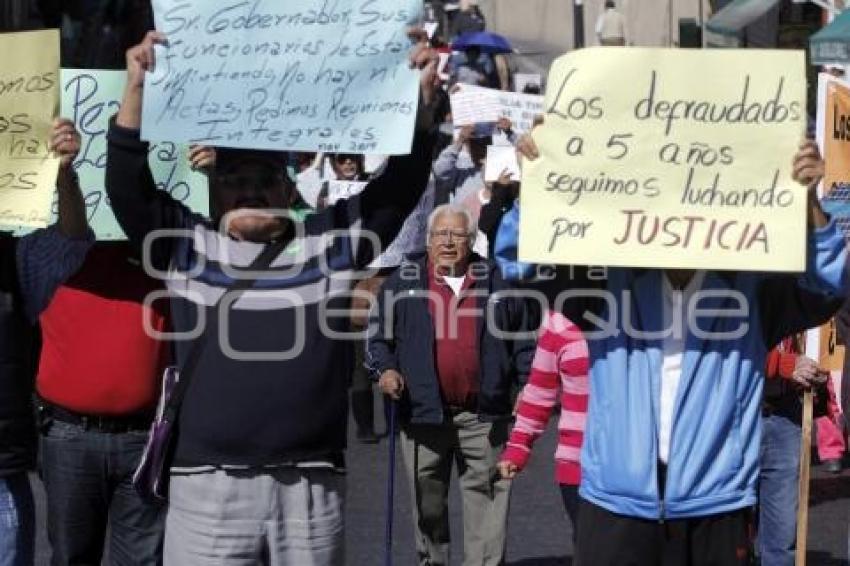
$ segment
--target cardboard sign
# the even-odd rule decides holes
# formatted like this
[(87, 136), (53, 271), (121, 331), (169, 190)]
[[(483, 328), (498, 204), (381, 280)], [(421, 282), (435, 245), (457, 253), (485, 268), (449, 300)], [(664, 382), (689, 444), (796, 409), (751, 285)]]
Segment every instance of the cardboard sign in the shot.
[[(845, 225), (850, 212), (850, 84), (822, 72), (818, 82), (817, 139), (825, 164), (825, 173), (823, 182), (820, 188), (821, 194), (830, 197), (823, 205), (836, 219), (840, 225)], [(808, 332), (817, 334), (814, 344), (818, 346), (815, 350), (820, 367), (826, 370), (839, 372), (843, 370), (845, 347), (837, 332), (835, 318), (825, 324)]]
[(59, 160), (52, 155), (48, 148), (53, 118), (57, 114), (59, 102), (59, 34), (57, 29), (33, 32), (0, 34), (0, 53), (4, 54), (0, 77), (0, 225), (5, 229), (21, 226), (36, 228), (47, 226), (50, 218), (50, 207), (58, 172)]
[(804, 269), (806, 248), (806, 189), (792, 180), (792, 161), (806, 125), (804, 56), (802, 52), (743, 50), (710, 51), (626, 48), (592, 48), (567, 54), (554, 64), (548, 82), (545, 123), (533, 133), (542, 158), (524, 164), (519, 255), (524, 262), (611, 266), (800, 272)]
[(817, 138), (826, 167), (821, 193), (828, 195), (840, 190), (850, 190), (850, 84), (826, 74), (819, 74), (818, 86)]

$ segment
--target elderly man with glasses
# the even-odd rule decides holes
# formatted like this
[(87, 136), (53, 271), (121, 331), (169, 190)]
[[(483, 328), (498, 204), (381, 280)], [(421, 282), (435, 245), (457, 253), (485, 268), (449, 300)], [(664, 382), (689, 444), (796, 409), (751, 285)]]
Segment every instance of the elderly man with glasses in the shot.
[(471, 252), (476, 229), (467, 210), (454, 204), (437, 207), (429, 217), (427, 256), (405, 264), (386, 282), (379, 296), (368, 352), (369, 362), (383, 392), (399, 402), (403, 456), (411, 484), (419, 564), (437, 565), (449, 564), (449, 532), (447, 498), (453, 460), (457, 463), (463, 501), (465, 565), (500, 565), (505, 559), (509, 482), (498, 478), (497, 463), (508, 436), (514, 387), (527, 376), (535, 347), (536, 309), (509, 288), (494, 267)]

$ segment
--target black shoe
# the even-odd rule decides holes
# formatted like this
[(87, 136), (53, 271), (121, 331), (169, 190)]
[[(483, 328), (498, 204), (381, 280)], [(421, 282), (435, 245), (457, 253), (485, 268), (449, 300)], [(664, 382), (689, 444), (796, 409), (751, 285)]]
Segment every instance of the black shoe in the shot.
[(380, 442), (380, 436), (376, 435), (374, 431), (357, 431), (356, 436), (357, 441), (364, 444), (376, 444)]
[(825, 470), (830, 473), (835, 474), (840, 474), (843, 468), (841, 459), (833, 459), (831, 460), (827, 460), (823, 462)]

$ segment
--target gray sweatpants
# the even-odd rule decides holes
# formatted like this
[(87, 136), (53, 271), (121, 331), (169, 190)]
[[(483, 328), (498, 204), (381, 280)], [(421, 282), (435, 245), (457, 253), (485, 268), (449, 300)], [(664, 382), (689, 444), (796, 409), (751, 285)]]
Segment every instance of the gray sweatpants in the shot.
[(500, 478), (497, 468), (498, 461), (508, 437), (509, 422), (487, 423), (479, 422), (477, 415), (471, 412), (461, 412), (442, 425), (407, 425), (401, 430), (402, 452), (412, 492), (417, 550), (420, 566), (447, 566), (449, 562), (449, 541), (448, 493), (453, 461), (457, 464), (463, 506), (464, 566), (499, 566), (503, 564), (506, 550), (506, 537), (510, 482)]
[(218, 471), (184, 474), (175, 473), (171, 476), (169, 509), (166, 518), (164, 560), (165, 566), (253, 566), (258, 565), (281, 566), (336, 566), (344, 564), (344, 520), (343, 516), (344, 476), (328, 469), (283, 468), (269, 471)]

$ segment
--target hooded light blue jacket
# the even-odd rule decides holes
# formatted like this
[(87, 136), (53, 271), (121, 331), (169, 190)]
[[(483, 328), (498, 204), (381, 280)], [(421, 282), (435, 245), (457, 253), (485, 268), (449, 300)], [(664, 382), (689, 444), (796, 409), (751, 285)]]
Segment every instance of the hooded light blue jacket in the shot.
[[(687, 328), (681, 378), (674, 409), (665, 491), (660, 492), (658, 477), (658, 422), (663, 353), (662, 270), (609, 268), (607, 279), (598, 286), (610, 298), (585, 302), (581, 313), (565, 313), (585, 329), (591, 361), (589, 410), (582, 456), (581, 497), (616, 514), (648, 519), (674, 519), (705, 516), (737, 510), (755, 504), (758, 479), (762, 388), (766, 353), (783, 337), (823, 322), (837, 309), (848, 292), (847, 253), (844, 239), (834, 223), (810, 233), (807, 271), (800, 275), (776, 275), (755, 273), (707, 272), (697, 306), (700, 310), (719, 309), (721, 316), (703, 315)], [(529, 272), (529, 267), (516, 263), (517, 207), (504, 220), (496, 241), (496, 255), (507, 279)], [(551, 301), (556, 292), (575, 285), (576, 277), (572, 273), (568, 282), (549, 281), (547, 293)], [(607, 322), (590, 325), (588, 311)]]

